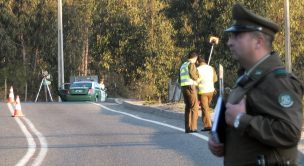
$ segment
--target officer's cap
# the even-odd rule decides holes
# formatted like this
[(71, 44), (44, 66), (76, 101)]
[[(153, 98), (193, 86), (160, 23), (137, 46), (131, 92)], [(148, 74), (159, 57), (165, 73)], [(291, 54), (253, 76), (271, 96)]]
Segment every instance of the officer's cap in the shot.
[(245, 8), (241, 5), (239, 4), (235, 4), (232, 9), (232, 13), (233, 23), (231, 27), (225, 30), (225, 32), (243, 32), (258, 31), (263, 32), (272, 36), (273, 36), (279, 31), (279, 27), (277, 24), (270, 20), (261, 16), (255, 14), (251, 11)]

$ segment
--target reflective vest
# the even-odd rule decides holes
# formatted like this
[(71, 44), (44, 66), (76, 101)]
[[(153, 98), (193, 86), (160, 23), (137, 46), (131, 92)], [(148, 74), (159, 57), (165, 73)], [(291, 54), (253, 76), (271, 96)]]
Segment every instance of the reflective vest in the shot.
[(214, 92), (215, 88), (214, 87), (214, 69), (210, 66), (206, 64), (205, 65), (201, 65), (198, 67), (197, 68), (199, 75), (199, 79), (200, 81), (198, 83), (198, 92), (199, 94), (206, 93)]
[(189, 73), (189, 69), (188, 67), (190, 63), (191, 62), (184, 62), (180, 69), (180, 76), (181, 86), (195, 85), (195, 81), (192, 79), (191, 78)]

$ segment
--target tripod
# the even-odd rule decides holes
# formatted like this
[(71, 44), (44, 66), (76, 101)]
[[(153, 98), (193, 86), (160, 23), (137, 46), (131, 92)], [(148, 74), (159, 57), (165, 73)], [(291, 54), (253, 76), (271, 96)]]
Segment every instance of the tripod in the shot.
[(52, 96), (48, 85), (47, 82), (46, 78), (44, 77), (41, 82), (38, 93), (37, 93), (35, 101), (36, 103), (41, 89), (42, 85), (44, 85), (45, 89), (45, 96), (47, 101), (47, 91), (48, 91), (51, 101), (53, 102)]

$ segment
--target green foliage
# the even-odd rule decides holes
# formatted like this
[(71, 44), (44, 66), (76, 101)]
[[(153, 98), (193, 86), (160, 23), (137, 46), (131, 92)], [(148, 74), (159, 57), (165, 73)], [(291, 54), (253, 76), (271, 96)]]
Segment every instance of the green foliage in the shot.
[[(238, 64), (231, 57), (226, 44), (228, 37), (222, 31), (231, 24), (231, 8), (235, 0), (141, 0), (64, 0), (63, 5), (63, 21), (65, 76), (65, 81), (69, 82), (69, 76), (83, 74), (81, 67), (85, 62), (85, 51), (88, 50), (88, 74), (97, 75), (105, 78), (107, 88), (110, 96), (118, 96), (165, 101), (168, 93), (168, 83), (170, 79), (177, 79), (180, 65), (185, 59), (185, 55), (191, 50), (196, 49), (207, 59), (210, 53), (211, 45), (208, 40), (210, 36), (220, 36), (220, 43), (214, 47), (211, 64), (217, 68), (219, 63), (223, 64), (225, 71), (225, 86), (232, 86), (235, 80)], [(8, 86), (13, 85), (18, 87), (18, 93), (23, 96), (27, 84), (29, 100), (34, 100), (41, 80), (41, 70), (47, 70), (52, 75), (52, 92), (56, 95), (57, 82), (57, 1), (39, 0), (0, 0), (0, 77), (0, 87), (4, 86), (4, 79), (7, 79)], [(303, 19), (304, 1), (298, 0), (292, 0), (290, 4), (291, 32), (291, 42), (293, 71), (304, 81), (304, 75), (303, 69), (304, 63), (304, 38)], [(251, 0), (240, 0), (239, 2), (260, 14), (267, 16), (279, 24), (282, 30), (276, 37), (274, 49), (278, 51), (284, 62), (284, 0), (271, 0), (267, 1)]]

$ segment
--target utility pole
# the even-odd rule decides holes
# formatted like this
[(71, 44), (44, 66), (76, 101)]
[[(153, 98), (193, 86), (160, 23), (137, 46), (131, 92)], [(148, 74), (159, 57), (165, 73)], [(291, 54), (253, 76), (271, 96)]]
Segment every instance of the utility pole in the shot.
[(290, 33), (290, 26), (289, 9), (289, 0), (284, 0), (284, 8), (285, 24), (285, 63), (286, 69), (288, 72), (292, 72), (291, 55), (291, 50)]
[(62, 0), (58, 0), (58, 88), (59, 88), (63, 85), (64, 81), (64, 66), (63, 49), (63, 34), (62, 17)]

